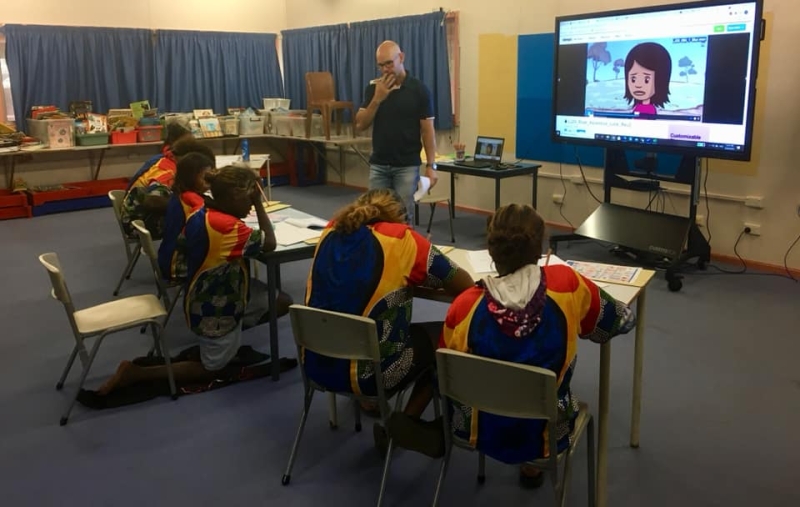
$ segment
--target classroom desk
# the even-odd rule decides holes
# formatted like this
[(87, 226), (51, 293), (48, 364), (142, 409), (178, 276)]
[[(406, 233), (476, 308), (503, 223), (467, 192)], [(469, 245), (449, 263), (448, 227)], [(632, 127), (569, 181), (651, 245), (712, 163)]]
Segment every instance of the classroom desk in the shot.
[[(632, 384), (633, 397), (631, 414), (630, 447), (639, 448), (644, 338), (646, 298), (646, 288), (656, 272), (650, 270), (642, 269), (635, 280), (628, 284), (614, 284), (603, 282), (605, 291), (620, 301), (630, 305), (636, 302), (637, 321), (635, 329), (634, 372)], [(600, 346), (599, 398), (598, 405), (597, 474), (597, 507), (607, 507), (608, 457), (609, 402), (609, 390), (612, 339)], [(475, 281), (491, 274), (489, 273), (473, 273), (467, 254), (467, 250), (455, 249), (445, 254), (470, 274)], [(453, 300), (438, 291), (415, 291), (415, 297), (447, 302)]]
[[(272, 362), (272, 380), (277, 381), (280, 377), (279, 351), (277, 314), (275, 312), (277, 295), (280, 287), (280, 264), (313, 258), (316, 244), (302, 242), (286, 246), (278, 245), (275, 251), (258, 256), (257, 260), (265, 265), (267, 273), (267, 288), (269, 307), (270, 354)], [(274, 212), (289, 218), (317, 218), (312, 215), (290, 207)]]
[(458, 174), (493, 179), (495, 188), (495, 210), (500, 207), (500, 183), (502, 179), (521, 176), (531, 175), (532, 179), (532, 191), (531, 204), (535, 209), (537, 205), (538, 177), (538, 171), (541, 166), (540, 164), (520, 163), (513, 167), (497, 170), (489, 168), (474, 168), (455, 165), (453, 161), (437, 161), (438, 171), (450, 173), (450, 187), (451, 215), (455, 219), (455, 207), (456, 203), (455, 194), (455, 175)]

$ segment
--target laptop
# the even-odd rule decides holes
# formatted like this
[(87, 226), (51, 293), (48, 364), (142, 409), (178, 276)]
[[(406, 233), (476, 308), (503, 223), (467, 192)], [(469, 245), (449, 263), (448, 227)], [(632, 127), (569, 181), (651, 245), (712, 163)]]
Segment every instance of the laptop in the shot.
[(474, 153), (473, 160), (457, 162), (453, 164), (457, 166), (479, 168), (487, 168), (500, 166), (504, 144), (504, 138), (500, 138), (483, 136), (478, 136)]

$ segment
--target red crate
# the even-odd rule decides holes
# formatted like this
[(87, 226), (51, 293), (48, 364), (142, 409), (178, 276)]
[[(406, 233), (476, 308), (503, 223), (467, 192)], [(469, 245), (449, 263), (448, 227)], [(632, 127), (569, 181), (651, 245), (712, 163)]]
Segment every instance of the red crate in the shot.
[(137, 143), (137, 131), (133, 131), (129, 132), (111, 131), (111, 144), (133, 144)]
[(16, 207), (21, 206), (27, 206), (27, 197), (25, 193), (21, 192), (15, 193), (9, 190), (1, 189), (0, 192), (0, 208)]
[(59, 201), (105, 195), (112, 190), (123, 190), (127, 188), (128, 178), (116, 178), (112, 179), (77, 182), (63, 184), (64, 189), (38, 192), (28, 190), (28, 203), (32, 206), (39, 206), (48, 202)]
[(29, 204), (32, 206), (38, 206), (48, 202), (66, 200), (80, 198), (89, 196), (88, 190), (73, 184), (63, 184), (64, 189), (55, 190), (39, 191), (28, 190)]
[(0, 220), (19, 218), (28, 218), (32, 216), (32, 210), (30, 206), (15, 206), (13, 207), (8, 207), (0, 208)]

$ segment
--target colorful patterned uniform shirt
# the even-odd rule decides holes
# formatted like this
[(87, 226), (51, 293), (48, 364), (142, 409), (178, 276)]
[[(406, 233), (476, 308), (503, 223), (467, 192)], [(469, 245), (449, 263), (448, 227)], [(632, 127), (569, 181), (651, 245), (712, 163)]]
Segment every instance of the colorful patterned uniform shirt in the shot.
[(234, 330), (243, 317), (249, 297), (249, 267), (246, 259), (256, 257), (261, 253), (265, 236), (261, 231), (252, 229), (236, 217), (208, 207), (202, 207), (188, 218), (184, 230), (186, 250), (187, 272), (189, 282), (184, 303), (184, 311), (188, 326), (196, 334), (210, 338), (225, 336)]
[(158, 252), (158, 262), (163, 277), (167, 280), (171, 281), (187, 279), (187, 271), (185, 253), (186, 249), (185, 238), (182, 234), (187, 219), (193, 213), (205, 205), (203, 196), (192, 191), (186, 191), (179, 195), (173, 194), (170, 198), (164, 219), (163, 237)]
[(155, 196), (169, 198), (177, 169), (174, 158), (165, 156), (158, 161), (135, 181), (126, 195), (122, 207), (122, 223), (129, 235), (135, 233), (130, 223), (137, 219), (142, 220), (154, 239), (159, 240), (163, 234), (163, 215), (147, 212), (144, 207), (144, 201), (147, 196)]
[[(557, 433), (558, 453), (567, 448), (578, 409), (577, 399), (571, 394), (570, 383), (576, 362), (578, 336), (602, 344), (615, 335), (628, 332), (635, 325), (635, 319), (628, 306), (615, 300), (592, 282), (567, 266), (556, 265), (542, 268), (542, 283), (546, 284), (540, 311), (536, 317), (536, 326), (521, 336), (513, 336), (502, 330), (497, 318), (500, 313), (492, 305), (484, 287), (478, 286), (469, 289), (457, 297), (448, 311), (440, 347), (451, 349), (484, 357), (545, 368), (555, 372), (559, 384)], [(511, 418), (478, 412), (477, 418), (474, 409), (452, 402), (452, 428), (454, 435), (493, 458), (506, 463), (516, 464), (549, 456), (545, 421)]]
[[(378, 222), (361, 228), (351, 234), (338, 233), (330, 226), (323, 231), (315, 256), (307, 284), (306, 305), (315, 308), (368, 317), (376, 321), (381, 355), (381, 363), (385, 388), (391, 389), (408, 374), (414, 360), (409, 331), (412, 316), (413, 286), (440, 288), (453, 277), (457, 269), (455, 265), (428, 241), (405, 224)], [(312, 380), (330, 389), (374, 396), (377, 391), (372, 363), (362, 361), (351, 361), (326, 357), (305, 350), (303, 359), (307, 373)]]

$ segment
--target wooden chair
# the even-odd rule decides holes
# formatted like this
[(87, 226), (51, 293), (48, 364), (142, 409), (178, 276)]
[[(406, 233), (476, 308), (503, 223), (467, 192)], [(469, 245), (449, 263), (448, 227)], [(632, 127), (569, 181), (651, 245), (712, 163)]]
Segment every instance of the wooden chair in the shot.
[[(351, 121), (355, 121), (355, 108), (353, 102), (335, 100), (335, 86), (331, 72), (307, 72), (305, 75), (307, 95), (307, 111), (305, 131), (306, 138), (310, 138), (313, 115), (313, 111), (319, 110), (322, 115), (325, 136), (326, 140), (330, 140), (330, 126), (333, 113), (337, 112), (336, 117), (336, 134), (341, 136), (342, 120), (345, 109), (351, 111)], [(353, 136), (355, 138), (355, 128), (352, 128)]]

